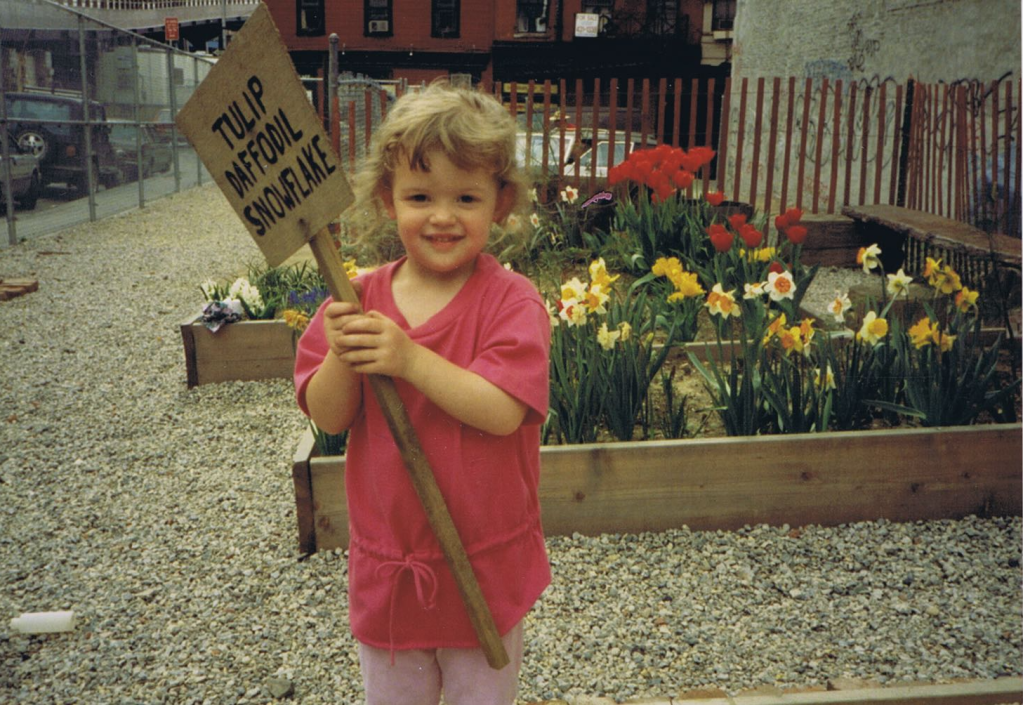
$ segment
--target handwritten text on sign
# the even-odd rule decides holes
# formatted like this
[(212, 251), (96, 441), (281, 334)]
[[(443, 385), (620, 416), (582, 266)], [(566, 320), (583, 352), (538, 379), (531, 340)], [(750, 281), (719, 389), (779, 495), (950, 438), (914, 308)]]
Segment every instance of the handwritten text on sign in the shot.
[(272, 266), (281, 263), (334, 218), (352, 201), (351, 191), (318, 117), (309, 101), (265, 5), (261, 4), (175, 119)]

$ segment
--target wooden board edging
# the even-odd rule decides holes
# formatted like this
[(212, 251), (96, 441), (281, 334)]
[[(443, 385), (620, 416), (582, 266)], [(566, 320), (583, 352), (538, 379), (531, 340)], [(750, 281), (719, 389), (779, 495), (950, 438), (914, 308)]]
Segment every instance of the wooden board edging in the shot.
[(283, 319), (263, 320), (247, 320), (228, 324), (215, 333), (210, 332), (196, 317), (184, 321), (180, 326), (185, 355), (188, 388), (203, 384), (230, 381), (251, 381), (292, 377), (294, 368), (295, 348), (293, 331)]
[[(647, 441), (542, 447), (540, 497), (545, 532), (549, 535), (656, 532), (685, 526), (695, 530), (735, 530), (747, 525), (834, 525), (882, 519), (899, 522), (979, 516), (1023, 516), (1023, 424), (995, 424), (941, 429), (905, 429), (670, 441)], [(295, 458), (292, 474), (306, 479), (312, 495), (304, 511), (299, 505), (300, 544), (323, 549), (347, 546), (347, 512), (343, 483), (344, 457), (319, 458), (300, 453)]]
[(1023, 697), (1023, 677), (1004, 677), (995, 679), (946, 684), (911, 684), (847, 690), (794, 692), (775, 695), (742, 694), (732, 697), (649, 699), (626, 701), (625, 705), (975, 705), (999, 705), (1009, 703), (1019, 703)]

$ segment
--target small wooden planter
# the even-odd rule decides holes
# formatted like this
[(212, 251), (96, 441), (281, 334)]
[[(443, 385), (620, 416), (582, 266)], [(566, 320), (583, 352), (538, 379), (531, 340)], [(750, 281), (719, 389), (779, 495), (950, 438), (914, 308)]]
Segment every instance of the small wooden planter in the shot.
[[(1023, 424), (1001, 424), (952, 428), (800, 434), (756, 437), (607, 443), (541, 448), (540, 502), (545, 533), (557, 535), (659, 531), (687, 526), (695, 530), (733, 530), (746, 525), (831, 525), (881, 519), (897, 521), (1023, 514)], [(301, 551), (307, 553), (347, 546), (348, 524), (344, 484), (344, 457), (314, 457), (312, 435), (306, 432), (292, 462)]]
[(293, 331), (283, 320), (241, 321), (225, 325), (216, 333), (211, 332), (196, 318), (183, 322), (180, 327), (184, 347), (188, 387), (226, 381), (250, 381), (292, 377), (295, 357)]

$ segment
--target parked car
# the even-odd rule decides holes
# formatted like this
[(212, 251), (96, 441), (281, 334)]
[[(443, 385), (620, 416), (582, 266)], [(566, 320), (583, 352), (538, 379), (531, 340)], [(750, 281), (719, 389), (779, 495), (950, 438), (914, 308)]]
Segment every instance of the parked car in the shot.
[[(172, 165), (172, 149), (169, 142), (160, 138), (153, 125), (111, 120), (108, 123), (110, 127), (109, 139), (114, 151), (118, 166), (128, 182), (138, 180), (139, 161), (141, 161), (142, 175), (144, 179), (155, 173), (167, 171)], [(138, 159), (141, 149), (141, 160)]]
[[(34, 209), (42, 188), (42, 178), (38, 157), (31, 153), (20, 153), (14, 138), (8, 135), (8, 143), (11, 191), (14, 201), (23, 208), (30, 210)], [(3, 159), (3, 153), (0, 149), (0, 212), (5, 211), (8, 200), (7, 196), (5, 172), (8, 166)]]
[[(544, 136), (542, 132), (535, 132), (528, 134), (521, 130), (516, 136), (516, 155), (518, 163), (526, 172), (538, 177), (542, 175), (543, 167), (544, 143)], [(552, 132), (547, 139), (547, 170), (549, 174), (556, 175), (558, 171), (559, 160), (561, 156), (561, 137), (559, 132)], [(575, 138), (574, 134), (567, 131), (565, 136), (564, 157), (566, 165), (571, 163), (575, 155), (573, 153)], [(527, 138), (530, 147), (527, 151)]]
[[(84, 101), (79, 93), (26, 92), (5, 92), (9, 134), (14, 136), (20, 152), (35, 154), (39, 159), (43, 186), (57, 182), (67, 183), (80, 191), (87, 191), (88, 178), (83, 157), (86, 151), (84, 116)], [(113, 149), (110, 144), (105, 109), (98, 101), (89, 101), (90, 120), (96, 123), (91, 133), (92, 160), (91, 165), (97, 183), (110, 187), (119, 184), (123, 177), (116, 163)]]
[[(597, 179), (606, 179), (608, 174), (609, 156), (611, 149), (610, 133), (602, 128), (597, 135), (596, 147), (594, 150), (592, 134), (584, 135), (581, 141), (583, 151), (577, 158), (580, 176), (590, 177), (591, 171)], [(624, 161), (627, 157), (625, 149), (626, 144), (624, 132), (616, 132), (613, 155), (613, 164), (617, 165)], [(649, 138), (645, 145), (633, 134), (630, 152), (656, 147), (658, 143), (655, 138)], [(597, 159), (594, 165), (594, 153)]]

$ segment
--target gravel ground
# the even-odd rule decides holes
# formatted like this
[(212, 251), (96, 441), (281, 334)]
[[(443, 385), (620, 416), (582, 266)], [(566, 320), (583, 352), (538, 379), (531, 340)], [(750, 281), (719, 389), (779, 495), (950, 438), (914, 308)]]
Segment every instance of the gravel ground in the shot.
[[(360, 702), (361, 690), (354, 645), (346, 624), (346, 564), (341, 551), (303, 558), (298, 553), (289, 459), (306, 424), (293, 403), (290, 382), (228, 383), (187, 390), (178, 324), (200, 307), (199, 281), (232, 277), (258, 258), (257, 250), (219, 193), (209, 186), (159, 201), (142, 210), (0, 250), (0, 277), (33, 276), (40, 280), (40, 291), (0, 304), (0, 682), (2, 703), (266, 703), (280, 699), (312, 704)], [(694, 688), (715, 687), (734, 692), (766, 685), (804, 688), (847, 677), (887, 683), (1021, 675), (1021, 520), (972, 518), (901, 525), (881, 522), (826, 528), (751, 527), (737, 532), (670, 532), (652, 535), (551, 538), (549, 542), (555, 581), (527, 622), (527, 662), (521, 677), (521, 702), (551, 699), (670, 697)], [(27, 637), (10, 630), (6, 620), (27, 611), (75, 610), (79, 622), (71, 633)]]

